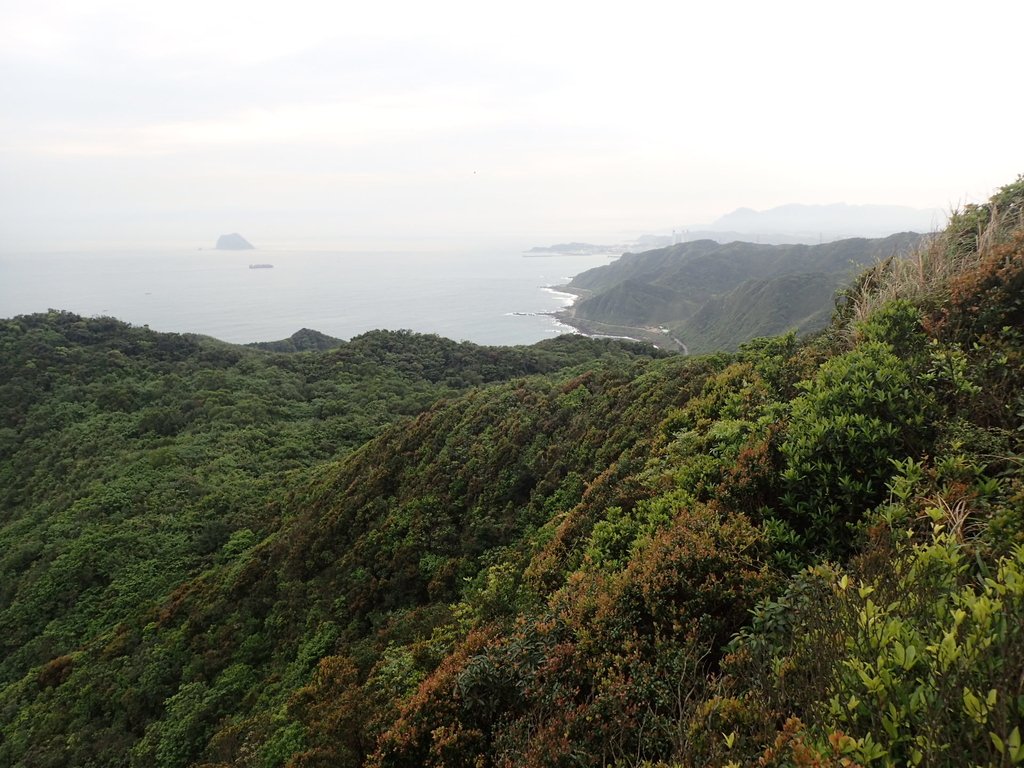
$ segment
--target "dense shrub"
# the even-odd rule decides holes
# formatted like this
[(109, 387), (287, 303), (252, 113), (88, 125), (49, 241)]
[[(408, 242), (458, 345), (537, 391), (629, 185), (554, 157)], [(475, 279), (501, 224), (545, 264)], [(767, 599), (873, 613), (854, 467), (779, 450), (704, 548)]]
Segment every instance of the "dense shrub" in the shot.
[[(939, 532), (933, 540), (900, 549), (883, 570), (861, 575), (821, 565), (800, 575), (781, 597), (757, 607), (752, 625), (735, 640), (728, 669), (742, 687), (747, 704), (760, 709), (766, 722), (781, 716), (798, 715), (809, 730), (810, 743), (826, 756), (838, 742), (840, 752), (864, 764), (879, 760), (911, 765), (956, 766), (969, 753), (972, 764), (1011, 765), (1024, 759), (1024, 750), (1016, 750), (1024, 717), (1024, 695), (1020, 682), (1024, 673), (1024, 548), (1020, 547), (989, 569), (980, 569), (951, 535)], [(763, 747), (754, 740), (746, 744), (751, 755)]]
[(896, 355), (892, 347), (881, 341), (866, 341), (851, 351), (827, 361), (792, 404), (791, 416), (781, 448), (786, 463), (782, 476), (786, 486), (781, 515), (800, 533), (808, 550), (842, 555), (850, 550), (850, 525), (884, 498), (887, 482), (892, 474), (892, 462), (921, 452), (933, 428), (928, 416), (931, 406), (928, 395), (915, 386), (914, 370)]

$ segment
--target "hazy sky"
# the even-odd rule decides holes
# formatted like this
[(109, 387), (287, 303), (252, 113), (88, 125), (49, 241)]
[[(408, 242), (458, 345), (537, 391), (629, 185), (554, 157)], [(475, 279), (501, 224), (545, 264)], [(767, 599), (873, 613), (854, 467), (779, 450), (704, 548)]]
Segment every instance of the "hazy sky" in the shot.
[(785, 203), (880, 203), (942, 208), (983, 198), (1024, 171), (1023, 102), (1019, 96), (1024, 2), (768, 1), (511, 2), (250, 0), (0, 0), (0, 249), (210, 243), (222, 232), (238, 230), (257, 243), (313, 243), (339, 247), (498, 238), (610, 240), (710, 220), (741, 205), (762, 209)]

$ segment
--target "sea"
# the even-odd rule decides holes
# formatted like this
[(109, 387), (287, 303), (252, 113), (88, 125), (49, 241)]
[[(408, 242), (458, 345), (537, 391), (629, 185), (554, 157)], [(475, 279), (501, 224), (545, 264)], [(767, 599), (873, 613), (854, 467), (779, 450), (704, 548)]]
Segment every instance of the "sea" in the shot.
[[(86, 316), (109, 316), (158, 331), (196, 333), (235, 343), (284, 339), (303, 327), (344, 339), (375, 329), (405, 329), (488, 345), (529, 344), (572, 331), (549, 314), (571, 304), (573, 296), (558, 289), (581, 271), (608, 263), (612, 257), (607, 254), (530, 257), (516, 249), (409, 252), (266, 250), (240, 251), (188, 250), (118, 251), (59, 253), (0, 253), (0, 318), (55, 309), (68, 310)], [(272, 264), (270, 268), (250, 268), (256, 264)]]

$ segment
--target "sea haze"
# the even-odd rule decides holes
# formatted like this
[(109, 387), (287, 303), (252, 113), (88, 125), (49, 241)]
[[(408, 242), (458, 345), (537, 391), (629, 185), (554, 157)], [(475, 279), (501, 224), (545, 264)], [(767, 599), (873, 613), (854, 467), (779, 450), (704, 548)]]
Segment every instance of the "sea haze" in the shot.
[[(305, 326), (345, 340), (373, 328), (408, 329), (484, 344), (528, 344), (572, 330), (544, 314), (565, 306), (571, 298), (550, 289), (582, 271), (608, 262), (606, 255), (526, 257), (513, 250), (464, 253), (262, 251), (229, 252), (213, 250), (39, 254), (0, 254), (0, 318), (64, 308), (86, 316), (106, 315), (161, 331), (201, 333), (235, 343), (282, 339)], [(272, 263), (273, 269), (250, 269), (249, 264)]]

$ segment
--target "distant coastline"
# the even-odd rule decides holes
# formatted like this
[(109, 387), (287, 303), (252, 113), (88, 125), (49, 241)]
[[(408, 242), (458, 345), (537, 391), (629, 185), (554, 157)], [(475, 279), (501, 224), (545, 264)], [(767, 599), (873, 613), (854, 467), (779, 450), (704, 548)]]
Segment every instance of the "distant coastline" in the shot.
[[(403, 328), (486, 345), (526, 345), (573, 331), (550, 312), (564, 308), (572, 296), (557, 291), (571, 276), (608, 263), (603, 257), (581, 256), (552, 260), (524, 259), (518, 248), (464, 252), (379, 252), (278, 250), (228, 251), (196, 250), (194, 246), (169, 250), (52, 253), (31, 258), (20, 254), (0, 255), (0, 317), (11, 317), (61, 307), (85, 316), (108, 315), (136, 325), (149, 325), (153, 330), (207, 335), (236, 344), (287, 338), (299, 328), (315, 328), (335, 338), (347, 338), (378, 328)], [(248, 269), (258, 263), (274, 263), (274, 268)]]
[(617, 258), (621, 255), (622, 251), (599, 251), (580, 253), (582, 252), (570, 252), (545, 251), (541, 252), (525, 252), (521, 255), (525, 258), (548, 258), (571, 257), (577, 257), (582, 255), (597, 256), (602, 256), (611, 260)]
[(521, 254), (525, 257), (555, 257), (578, 256), (601, 256), (613, 259), (621, 255), (629, 247), (625, 245), (607, 245), (578, 242), (562, 243), (547, 246), (535, 246)]

